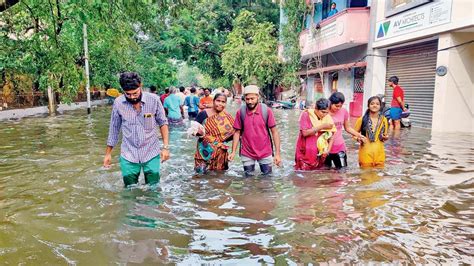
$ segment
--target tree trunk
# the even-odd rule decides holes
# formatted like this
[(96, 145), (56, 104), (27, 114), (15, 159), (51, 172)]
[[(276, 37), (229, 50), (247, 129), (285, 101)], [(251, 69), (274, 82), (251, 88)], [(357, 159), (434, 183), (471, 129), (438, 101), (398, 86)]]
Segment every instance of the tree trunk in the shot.
[(48, 86), (48, 92), (47, 90), (48, 96), (48, 103), (49, 115), (53, 116), (56, 115), (56, 107), (54, 94), (52, 89), (51, 86)]

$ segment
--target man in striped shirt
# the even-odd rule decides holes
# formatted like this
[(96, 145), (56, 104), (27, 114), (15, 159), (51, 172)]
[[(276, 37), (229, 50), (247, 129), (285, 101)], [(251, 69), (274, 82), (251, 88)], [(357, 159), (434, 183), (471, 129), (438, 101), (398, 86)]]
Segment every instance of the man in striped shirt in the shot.
[[(142, 91), (142, 85), (140, 76), (132, 72), (126, 72), (121, 74), (120, 79), (120, 85), (124, 91), (124, 95), (119, 96), (114, 102), (110, 123), (106, 152), (103, 163), (104, 167), (109, 168), (111, 164), (111, 156), (114, 146), (118, 143), (120, 130), (122, 133), (122, 139), (120, 161), (120, 165), (125, 186), (133, 185), (138, 183), (139, 176), (142, 168), (145, 176), (145, 182), (148, 184), (155, 184), (160, 182), (160, 163), (169, 159), (169, 151), (168, 142), (169, 138), (168, 123), (160, 98), (157, 95)], [(160, 148), (156, 127), (159, 126), (163, 140), (164, 145)]]

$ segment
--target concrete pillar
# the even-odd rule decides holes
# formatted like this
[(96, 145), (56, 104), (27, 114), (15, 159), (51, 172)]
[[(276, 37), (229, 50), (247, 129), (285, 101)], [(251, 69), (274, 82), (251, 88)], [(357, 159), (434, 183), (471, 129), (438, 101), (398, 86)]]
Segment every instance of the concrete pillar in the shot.
[[(433, 106), (432, 131), (437, 132), (463, 132), (474, 133), (474, 44), (470, 44), (439, 52), (437, 58), (437, 67), (442, 66), (447, 67), (447, 74), (443, 76), (436, 75), (435, 86), (435, 90)], [(474, 32), (452, 32), (439, 35), (438, 49), (454, 46), (474, 39)]]
[(363, 111), (367, 110), (367, 100), (372, 96), (385, 93), (386, 69), (386, 61), (387, 50), (383, 49), (374, 49), (373, 52), (374, 56), (369, 56), (367, 59), (367, 64), (364, 81), (364, 94)]
[(307, 94), (306, 101), (311, 103), (314, 104), (315, 91), (314, 88), (314, 78), (315, 77), (311, 76), (307, 78), (307, 84), (306, 86), (307, 90)]

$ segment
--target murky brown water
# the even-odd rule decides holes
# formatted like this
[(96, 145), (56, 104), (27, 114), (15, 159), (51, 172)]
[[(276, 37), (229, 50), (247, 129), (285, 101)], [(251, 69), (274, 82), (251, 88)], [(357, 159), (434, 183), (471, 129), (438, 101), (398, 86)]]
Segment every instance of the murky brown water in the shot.
[(243, 265), (267, 263), (280, 265), (313, 262), (345, 262), (356, 263), (401, 261), (411, 263), (474, 263), (474, 135), (448, 134), (431, 136), (428, 130), (412, 128), (386, 142), (387, 166), (383, 171), (361, 171), (357, 165), (357, 146), (349, 139), (349, 168), (344, 172), (295, 173), (292, 169), (298, 117), (298, 111), (276, 111), (283, 142), (284, 167), (275, 171), (274, 177), (243, 179), (240, 162), (233, 164), (228, 172), (193, 178), (193, 156), (195, 140), (186, 138), (184, 132), (173, 131), (171, 137), (172, 160), (162, 166), (161, 192), (153, 191), (144, 186), (131, 190), (124, 190), (117, 162), (111, 170), (101, 170), (107, 132), (110, 107), (101, 107), (89, 118), (81, 111), (55, 117), (34, 118), (0, 123), (0, 264), (71, 264), (94, 265), (121, 264), (234, 264)]

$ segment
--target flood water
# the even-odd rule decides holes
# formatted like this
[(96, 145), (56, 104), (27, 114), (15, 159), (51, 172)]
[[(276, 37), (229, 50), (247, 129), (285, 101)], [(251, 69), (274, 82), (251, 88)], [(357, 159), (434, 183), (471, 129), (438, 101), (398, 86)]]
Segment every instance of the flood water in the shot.
[(229, 172), (195, 176), (193, 170), (194, 139), (188, 139), (184, 131), (172, 131), (170, 143), (172, 159), (162, 165), (162, 180), (158, 190), (142, 185), (133, 189), (124, 189), (118, 164), (119, 148), (115, 149), (113, 167), (109, 171), (101, 168), (107, 135), (110, 106), (94, 109), (91, 116), (87, 117), (84, 110), (51, 117), (29, 118), (17, 121), (0, 122), (0, 264), (90, 265), (129, 264), (159, 265), (164, 264), (228, 264), (241, 265), (264, 264), (293, 265), (299, 263), (337, 262), (358, 263), (401, 261), (407, 263), (474, 263), (474, 134), (431, 134), (429, 130), (416, 128), (406, 129), (386, 142), (387, 161), (385, 169), (376, 171), (361, 171), (357, 164), (357, 145), (347, 137), (349, 167), (345, 172), (326, 171), (299, 174), (292, 170), (299, 112), (276, 110), (277, 123), (282, 137), (283, 168), (276, 169), (272, 177), (244, 178), (240, 160), (233, 163)]

